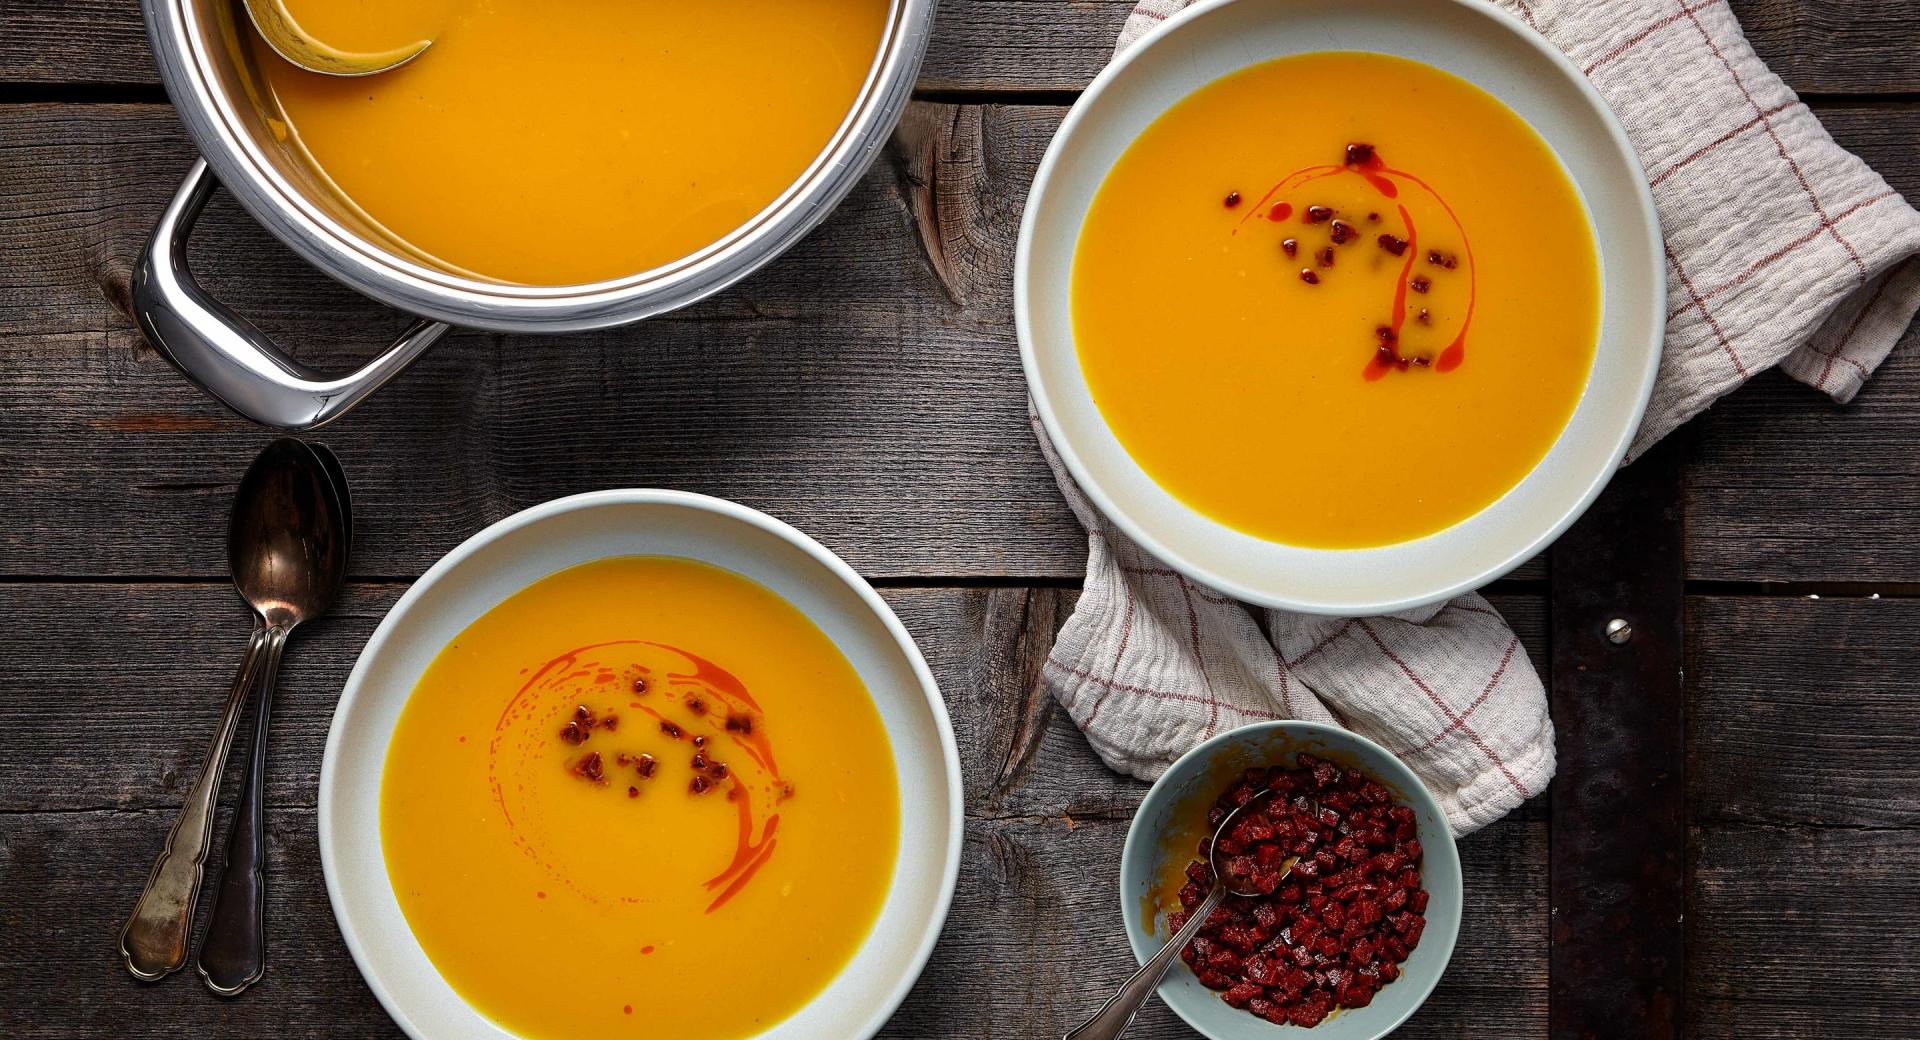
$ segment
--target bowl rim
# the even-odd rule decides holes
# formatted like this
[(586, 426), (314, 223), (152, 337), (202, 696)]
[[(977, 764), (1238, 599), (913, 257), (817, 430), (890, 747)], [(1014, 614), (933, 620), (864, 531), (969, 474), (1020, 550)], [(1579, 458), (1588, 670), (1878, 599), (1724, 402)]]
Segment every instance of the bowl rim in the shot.
[[(388, 610), (358, 655), (339, 696), (329, 726), (318, 779), (317, 830), (323, 877), (334, 921), (361, 976), (390, 1018), (414, 1040), (438, 1040), (418, 1031), (395, 994), (370, 970), (369, 950), (343, 910), (349, 898), (342, 886), (331, 824), (334, 811), (331, 776), (336, 769), (346, 736), (339, 721), (354, 698), (359, 696), (372, 660), (383, 652), (401, 618), (463, 562), (483, 548), (513, 532), (560, 515), (612, 506), (661, 505), (688, 508), (742, 523), (781, 539), (824, 567), (858, 597), (892, 639), (910, 667), (931, 713), (950, 795), (939, 895), (900, 977), (862, 1022), (854, 1037), (864, 1040), (878, 1032), (897, 1010), (921, 976), (943, 931), (953, 903), (963, 850), (965, 792), (953, 726), (938, 684), (911, 634), (874, 588), (838, 555), (788, 523), (756, 509), (721, 498), (669, 489), (629, 488), (585, 492), (540, 503), (496, 521), (462, 541), (433, 564)], [(776, 1029), (785, 1018), (766, 1027)]]
[[(1395, 782), (1439, 822), (1447, 857), (1454, 862), (1453, 883), (1445, 892), (1428, 891), (1460, 908), (1454, 927), (1445, 931), (1441, 961), (1416, 998), (1404, 1012), (1370, 1036), (1374, 1040), (1391, 1035), (1424, 1005), (1450, 966), (1465, 913), (1464, 872), (1455, 838), (1437, 798), (1402, 759), (1377, 742), (1357, 732), (1329, 724), (1304, 720), (1281, 719), (1255, 722), (1219, 733), (1183, 753), (1154, 781), (1130, 821), (1122, 847), (1119, 905), (1126, 940), (1137, 961), (1143, 965), (1160, 946), (1127, 925), (1129, 910), (1137, 909), (1138, 899), (1129, 895), (1125, 866), (1142, 855), (1136, 844), (1158, 840), (1142, 833), (1149, 799), (1174, 797), (1166, 791), (1173, 778), (1212, 757), (1223, 745), (1264, 733), (1282, 731), (1292, 739), (1307, 736), (1322, 738), (1335, 749), (1343, 743), (1377, 752), (1400, 776), (1384, 778)], [(1186, 1013), (1184, 1008), (1161, 993), (1173, 980), (1163, 979), (1155, 994), (1191, 1028), (1213, 1040), (1225, 1040)]]
[[(1655, 345), (1645, 361), (1632, 407), (1608, 454), (1608, 464), (1598, 468), (1569, 508), (1492, 564), (1442, 586), (1371, 600), (1341, 601), (1276, 594), (1200, 564), (1175, 551), (1116, 503), (1081, 457), (1046, 388), (1036, 344), (1032, 300), (1032, 256), (1039, 216), (1049, 198), (1047, 189), (1067, 149), (1065, 144), (1114, 83), (1133, 63), (1184, 26), (1237, 3), (1261, 0), (1200, 0), (1160, 22), (1114, 58), (1096, 76), (1062, 120), (1036, 170), (1018, 233), (1014, 269), (1014, 312), (1022, 364), (1034, 410), (1075, 485), (1104, 516), (1144, 550), (1195, 581), (1239, 600), (1265, 607), (1330, 616), (1375, 616), (1422, 608), (1471, 591), (1506, 574), (1544, 550), (1584, 514), (1619, 469), (1642, 423), (1658, 374), (1664, 345), (1666, 271), (1657, 246), (1664, 241), (1650, 189), (1643, 175), (1631, 177), (1635, 205), (1657, 253), (1647, 259), (1653, 285), (1644, 306), (1653, 317)], [(1609, 146), (1635, 170), (1640, 170), (1637, 153), (1613, 110), (1571, 59), (1511, 13), (1484, 0), (1444, 0), (1452, 5), (1491, 20), (1546, 59), (1583, 97), (1607, 130)], [(1361, 555), (1410, 543), (1398, 542), (1383, 546), (1312, 551)], [(1204, 517), (1183, 501), (1181, 507)]]

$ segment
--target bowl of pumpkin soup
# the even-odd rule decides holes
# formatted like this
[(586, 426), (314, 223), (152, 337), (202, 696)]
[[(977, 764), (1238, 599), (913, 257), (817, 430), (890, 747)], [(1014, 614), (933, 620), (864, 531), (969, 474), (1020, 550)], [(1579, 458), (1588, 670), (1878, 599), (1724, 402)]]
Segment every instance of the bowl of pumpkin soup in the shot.
[(955, 742), (938, 690), (911, 639), (883, 601), (837, 557), (785, 524), (750, 509), (699, 495), (640, 490), (599, 492), (551, 502), (501, 521), (456, 548), (403, 596), (374, 633), (348, 681), (330, 731), (320, 779), (319, 842), (333, 910), (357, 964), (385, 1008), (414, 1038), (517, 1037), (533, 1040), (668, 1035), (690, 1040), (868, 1037), (880, 1028), (917, 977), (944, 922), (960, 859), (961, 794)]
[[(135, 289), (146, 335), (195, 380), (240, 412), (272, 426), (314, 426), (334, 416), (451, 326), (503, 331), (571, 331), (628, 323), (691, 303), (736, 282), (788, 248), (832, 211), (878, 153), (905, 105), (931, 29), (933, 0), (719, 0), (697, 3), (550, 0), (275, 0), (306, 35), (347, 53), (428, 44), (404, 66), (369, 76), (338, 76), (305, 70), (282, 57), (257, 34), (237, 0), (143, 0), (149, 36), (162, 79), (201, 155), (149, 242)], [(260, 333), (196, 288), (184, 263), (185, 240), (216, 179), (259, 223), (325, 274), (431, 324), (353, 377), (333, 381), (286, 362)]]
[(1492, 5), (1465, 0), (1334, 3), (1317, 0), (1208, 0), (1170, 19), (1109, 65), (1067, 116), (1041, 164), (1023, 221), (1016, 264), (1016, 318), (1035, 409), (1073, 478), (1115, 526), (1185, 575), (1255, 604), (1325, 613), (1373, 615), (1433, 603), (1502, 575), (1538, 552), (1583, 511), (1624, 456), (1653, 384), (1664, 326), (1660, 232), (1638, 163), (1615, 119), (1577, 70), (1538, 35)]

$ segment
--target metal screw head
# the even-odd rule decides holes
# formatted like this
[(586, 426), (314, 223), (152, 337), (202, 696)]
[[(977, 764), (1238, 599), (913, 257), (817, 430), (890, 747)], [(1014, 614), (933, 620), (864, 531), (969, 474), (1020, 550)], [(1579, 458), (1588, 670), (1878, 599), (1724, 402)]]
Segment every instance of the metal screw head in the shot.
[(1626, 619), (1617, 617), (1608, 621), (1605, 627), (1606, 638), (1612, 643), (1618, 645), (1627, 643), (1632, 637), (1633, 631), (1631, 624)]

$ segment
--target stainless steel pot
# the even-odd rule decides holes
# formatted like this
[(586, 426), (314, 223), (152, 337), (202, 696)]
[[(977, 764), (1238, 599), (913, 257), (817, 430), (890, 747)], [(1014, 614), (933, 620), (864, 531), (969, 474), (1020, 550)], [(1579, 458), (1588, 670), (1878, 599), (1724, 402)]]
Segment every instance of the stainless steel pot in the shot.
[[(531, 287), (476, 280), (425, 265), (387, 244), (314, 180), (310, 172), (275, 139), (248, 48), (239, 44), (237, 0), (142, 0), (149, 37), (165, 87), (203, 157), (188, 173), (143, 251), (132, 282), (135, 312), (147, 339), (191, 379), (238, 413), (266, 426), (294, 430), (317, 427), (337, 418), (399, 372), (454, 326), (500, 331), (574, 331), (628, 323), (687, 305), (731, 285), (784, 251), (824, 218), (852, 187), (884, 145), (907, 102), (928, 41), (936, 0), (894, 0), (880, 52), (850, 113), (816, 161), (769, 207), (717, 243), (679, 261), (621, 279), (575, 286)], [(322, 271), (376, 300), (422, 318), (367, 366), (333, 378), (313, 372), (286, 357), (261, 332), (200, 289), (185, 265), (186, 242), (217, 178), (261, 225)]]

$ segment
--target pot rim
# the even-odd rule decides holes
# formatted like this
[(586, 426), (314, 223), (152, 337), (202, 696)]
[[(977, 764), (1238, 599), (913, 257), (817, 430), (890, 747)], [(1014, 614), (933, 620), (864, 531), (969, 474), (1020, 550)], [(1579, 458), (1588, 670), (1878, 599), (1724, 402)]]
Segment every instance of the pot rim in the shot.
[(792, 246), (838, 205), (879, 153), (904, 110), (926, 50), (937, 0), (891, 0), (886, 28), (866, 80), (837, 130), (806, 170), (765, 208), (718, 241), (679, 260), (617, 279), (565, 286), (529, 286), (467, 277), (406, 259), (351, 229), (315, 205), (285, 179), (245, 127), (254, 118), (244, 98), (237, 102), (217, 87), (203, 43), (217, 38), (213, 27), (201, 24), (205, 13), (190, 0), (141, 0), (149, 41), (161, 79), (188, 133), (222, 184), (257, 222), (313, 266), (357, 291), (396, 309), (460, 326), (493, 331), (579, 331), (629, 323), (690, 304), (738, 282)]

